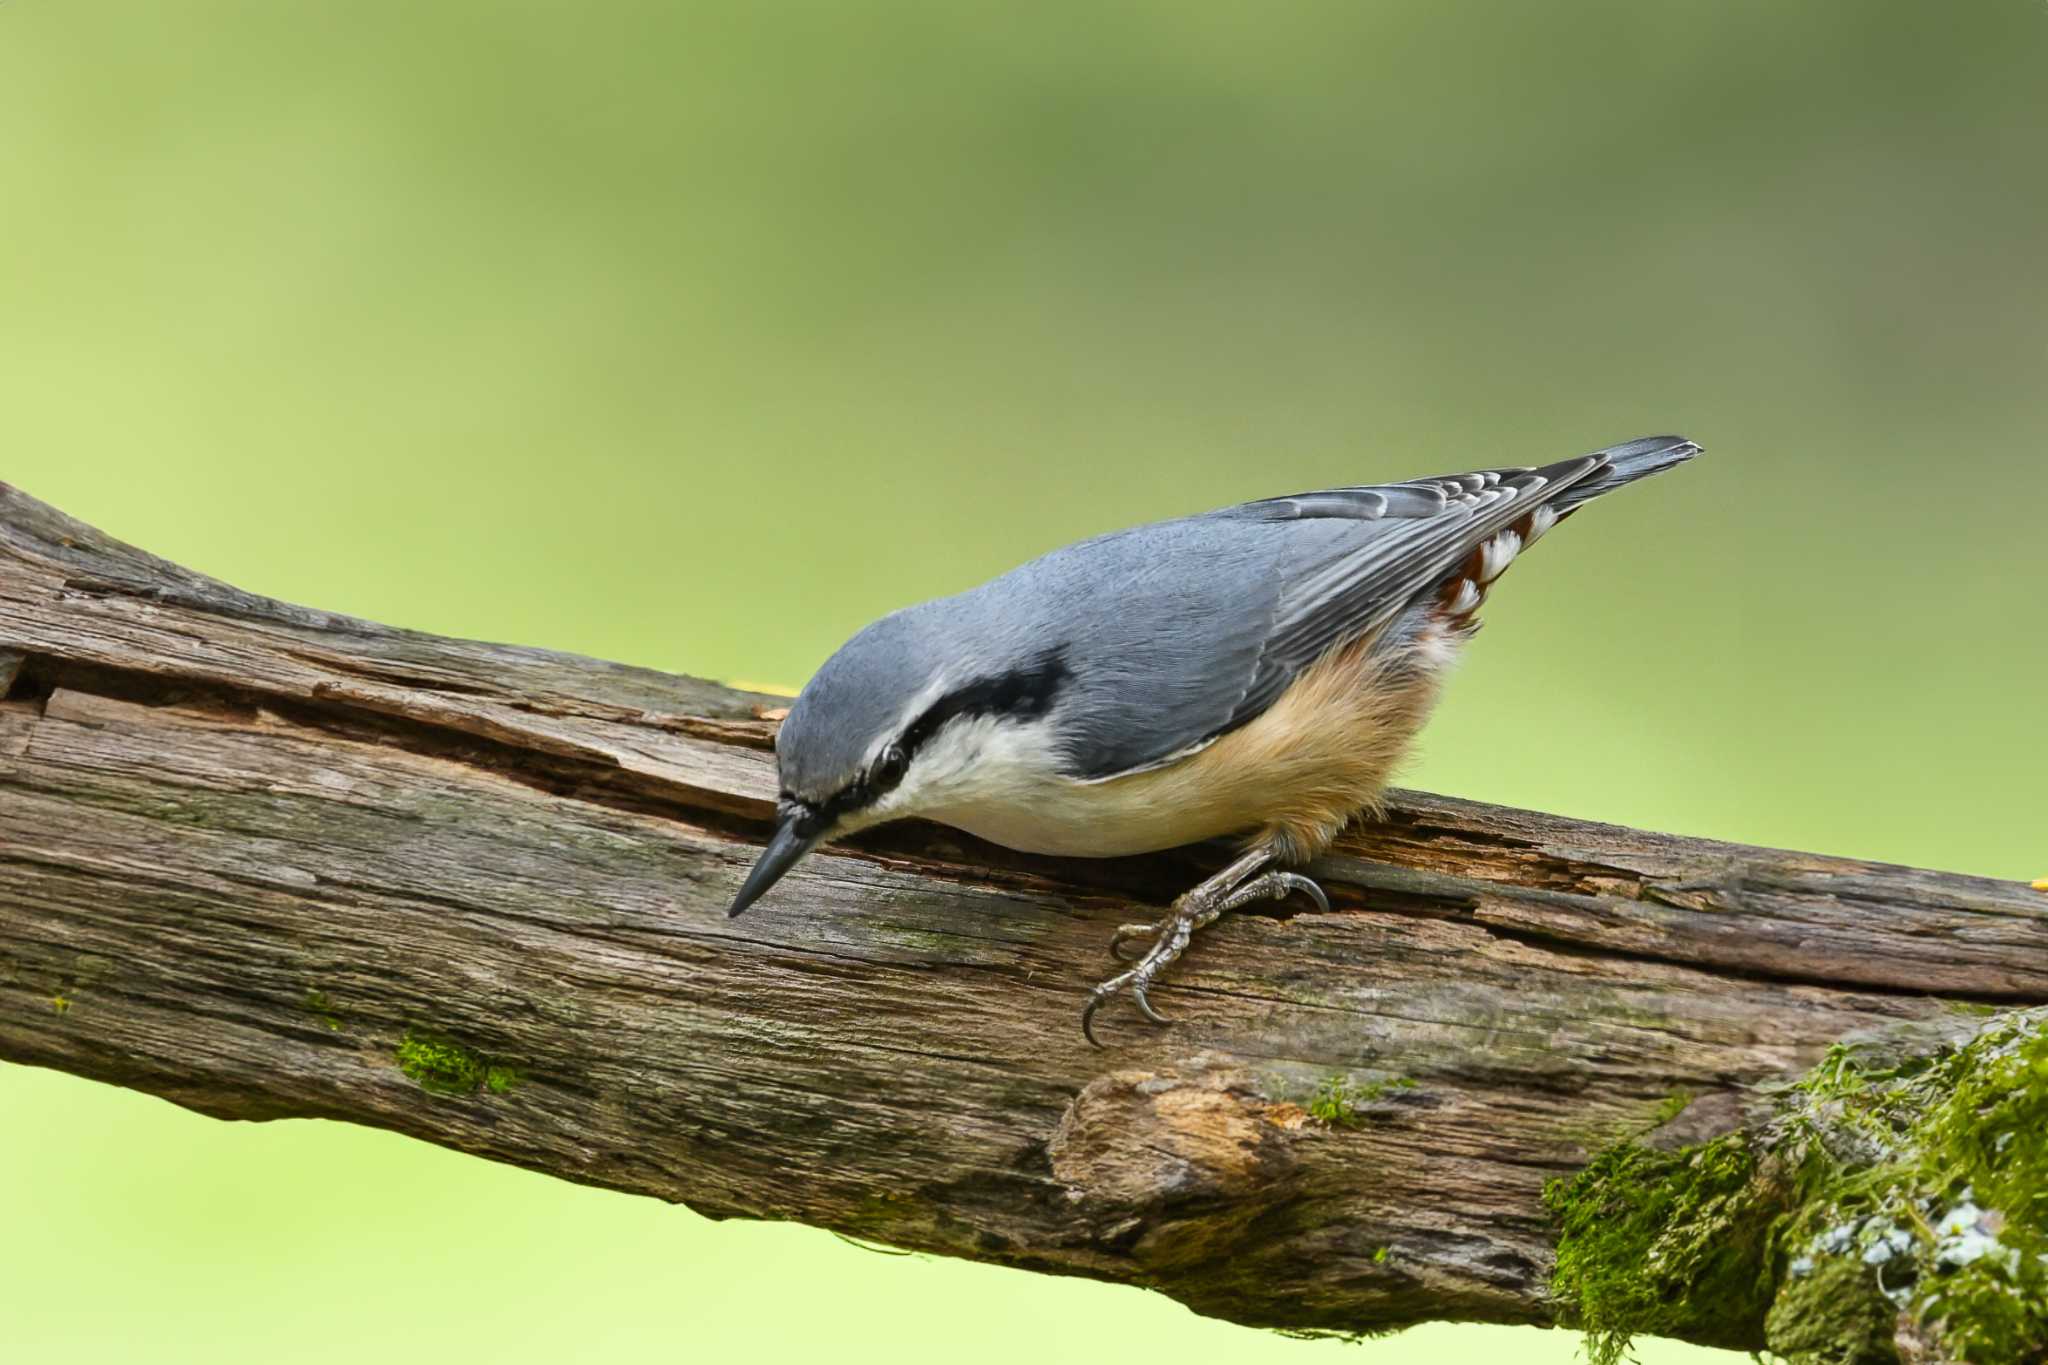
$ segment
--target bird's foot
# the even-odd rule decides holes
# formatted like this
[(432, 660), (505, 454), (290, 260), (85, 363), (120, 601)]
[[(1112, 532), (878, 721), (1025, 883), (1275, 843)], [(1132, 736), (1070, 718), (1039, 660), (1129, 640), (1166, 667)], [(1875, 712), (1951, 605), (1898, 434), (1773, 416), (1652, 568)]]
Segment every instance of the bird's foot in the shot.
[(1194, 934), (1225, 913), (1262, 900), (1278, 900), (1300, 890), (1327, 912), (1329, 901), (1317, 883), (1305, 876), (1287, 871), (1268, 871), (1234, 884), (1225, 877), (1240, 870), (1234, 865), (1225, 874), (1198, 886), (1175, 901), (1170, 913), (1158, 921), (1123, 924), (1113, 934), (1109, 950), (1119, 961), (1129, 961), (1122, 952), (1125, 943), (1150, 937), (1151, 943), (1129, 969), (1095, 986), (1082, 1013), (1082, 1033), (1092, 1045), (1102, 1046), (1092, 1031), (1092, 1019), (1098, 1009), (1115, 995), (1128, 991), (1141, 1013), (1156, 1023), (1170, 1022), (1148, 1001), (1147, 989), (1185, 951)]
[[(1274, 871), (1256, 877), (1229, 893), (1213, 911), (1192, 926), (1197, 931), (1222, 913), (1265, 899), (1280, 900), (1295, 891), (1301, 891), (1315, 901), (1321, 910), (1327, 912), (1330, 908), (1326, 895), (1315, 881), (1305, 876), (1289, 872)], [(1159, 920), (1126, 923), (1115, 929), (1110, 942), (1110, 954), (1119, 961), (1136, 961), (1123, 952), (1125, 945), (1136, 940), (1159, 938), (1176, 916), (1170, 915)]]

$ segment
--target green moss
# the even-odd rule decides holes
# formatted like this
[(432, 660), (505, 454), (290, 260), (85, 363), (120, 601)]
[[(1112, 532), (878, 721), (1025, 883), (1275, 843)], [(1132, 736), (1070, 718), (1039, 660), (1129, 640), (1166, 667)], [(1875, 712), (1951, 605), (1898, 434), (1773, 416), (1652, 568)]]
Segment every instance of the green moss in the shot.
[(1671, 1122), (1681, 1115), (1692, 1103), (1693, 1096), (1688, 1092), (1675, 1092), (1661, 1099), (1652, 1110), (1651, 1118), (1652, 1128), (1660, 1127)]
[(1305, 1107), (1311, 1117), (1325, 1124), (1346, 1127), (1358, 1127), (1365, 1121), (1358, 1111), (1394, 1090), (1413, 1089), (1417, 1083), (1410, 1077), (1401, 1076), (1355, 1084), (1346, 1076), (1334, 1075), (1321, 1082)]
[(301, 1002), (302, 1008), (316, 1017), (331, 1031), (340, 1031), (343, 1026), (343, 1015), (328, 995), (316, 990), (308, 990)]
[(1625, 1357), (1629, 1339), (1639, 1333), (1676, 1336), (1710, 1344), (1741, 1345), (1769, 1303), (1769, 1283), (1761, 1271), (1771, 1226), (1781, 1212), (1782, 1178), (1763, 1176), (1748, 1137), (1738, 1134), (1672, 1153), (1628, 1143), (1611, 1146), (1575, 1177), (1551, 1181), (1545, 1199), (1561, 1231), (1553, 1286), (1587, 1334), (1587, 1354), (1594, 1365), (1614, 1365)]
[[(1831, 1158), (1830, 1179), (1790, 1227), (1786, 1294), (1800, 1299), (1800, 1280), (1828, 1278), (1837, 1286), (1831, 1301), (1852, 1306), (1856, 1299), (1844, 1282), (1860, 1283), (1863, 1305), (1882, 1304), (1901, 1339), (1924, 1344), (1928, 1357), (1976, 1362), (2033, 1359), (2048, 1355), (2048, 1012), (2029, 1011), (1991, 1019), (1969, 1043), (1868, 1080), (1858, 1092), (1836, 1095), (1826, 1110), (1798, 1115)], [(1837, 1360), (1891, 1361), (1894, 1355), (1875, 1351), (1865, 1356), (1794, 1355), (1797, 1365), (1832, 1365)]]
[(1773, 1352), (1806, 1365), (1895, 1365), (1897, 1354), (1893, 1344), (1897, 1312), (1877, 1288), (1873, 1271), (1857, 1257), (1833, 1256), (1801, 1274), (1787, 1276), (1772, 1303), (1764, 1327)]
[(2048, 1010), (2028, 1010), (1985, 1019), (1973, 1037), (1900, 1057), (1839, 1045), (1802, 1081), (1779, 1092), (1773, 1117), (1755, 1129), (1670, 1153), (1626, 1142), (1606, 1149), (1576, 1177), (1552, 1182), (1545, 1196), (1560, 1233), (1554, 1282), (1563, 1315), (1585, 1329), (1593, 1365), (1615, 1365), (1634, 1334), (1676, 1335), (1709, 1344), (1768, 1348), (1794, 1365), (1896, 1365), (1904, 1342), (1921, 1358), (1987, 1362), (2048, 1357)]
[(466, 1095), (482, 1090), (501, 1095), (514, 1090), (523, 1078), (514, 1068), (496, 1063), (444, 1037), (409, 1030), (395, 1052), (398, 1068), (425, 1090), (435, 1094)]

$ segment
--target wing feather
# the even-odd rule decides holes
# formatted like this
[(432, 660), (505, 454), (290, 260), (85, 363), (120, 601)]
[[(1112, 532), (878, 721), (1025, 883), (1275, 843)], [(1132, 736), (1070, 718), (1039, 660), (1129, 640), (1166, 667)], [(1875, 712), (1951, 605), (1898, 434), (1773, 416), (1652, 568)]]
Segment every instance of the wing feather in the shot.
[[(1306, 668), (1338, 646), (1378, 631), (1447, 582), (1482, 545), (1543, 507), (1559, 515), (1628, 482), (1689, 459), (1699, 448), (1677, 437), (1656, 437), (1539, 467), (1502, 468), (1271, 498), (1114, 535), (1049, 556), (1031, 600), (1059, 602), (1077, 682), (1063, 709), (1062, 732), (1073, 739), (1073, 776), (1102, 781), (1175, 762), (1262, 714)], [(1120, 585), (1112, 594), (1096, 595), (1104, 582)]]
[(1263, 712), (1305, 667), (1337, 645), (1375, 631), (1449, 576), (1481, 544), (1602, 467), (1601, 458), (1589, 456), (1541, 467), (1489, 470), (1383, 486), (1337, 490), (1252, 504), (1216, 515), (1251, 515), (1274, 520), (1351, 515), (1371, 523), (1352, 544), (1283, 585), (1270, 636), (1227, 730)]

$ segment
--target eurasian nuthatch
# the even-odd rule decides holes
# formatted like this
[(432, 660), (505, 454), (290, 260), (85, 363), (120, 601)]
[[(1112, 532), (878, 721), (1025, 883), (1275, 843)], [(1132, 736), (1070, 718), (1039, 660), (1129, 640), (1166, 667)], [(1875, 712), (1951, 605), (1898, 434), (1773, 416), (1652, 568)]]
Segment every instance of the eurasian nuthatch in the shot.
[(1157, 923), (1122, 926), (1111, 947), (1142, 935), (1152, 941), (1131, 968), (1095, 987), (1081, 1018), (1085, 1033), (1102, 1002), (1124, 989), (1156, 1021), (1146, 990), (1201, 928), (1229, 910), (1299, 891), (1327, 905), (1314, 881), (1287, 869), (1315, 858), (1357, 813), (1371, 811), (1434, 703), (1441, 678), (1473, 631), (1488, 588), (1520, 552), (1589, 500), (1697, 455), (1694, 443), (1664, 435), (1535, 468), (1510, 468), (1281, 497), (1103, 535), (1052, 552), (975, 589), (894, 612), (861, 630), (822, 666), (792, 706), (776, 743), (781, 790), (776, 830), (729, 911), (738, 916), (819, 842), (901, 817), (927, 818), (1021, 851), (1099, 858), (1142, 853), (1227, 835), (1245, 836), (1242, 857), (1182, 896)]

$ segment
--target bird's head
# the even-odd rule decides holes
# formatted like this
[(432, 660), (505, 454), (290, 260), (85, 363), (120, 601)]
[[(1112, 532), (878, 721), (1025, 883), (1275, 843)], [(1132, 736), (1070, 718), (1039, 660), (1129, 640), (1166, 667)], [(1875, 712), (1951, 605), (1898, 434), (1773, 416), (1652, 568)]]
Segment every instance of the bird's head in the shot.
[(1013, 663), (994, 659), (991, 651), (967, 648), (958, 634), (936, 628), (932, 603), (884, 617), (859, 632), (821, 667), (794, 703), (777, 736), (776, 751), (780, 790), (774, 834), (728, 910), (733, 917), (745, 911), (818, 843), (887, 821), (937, 813), (972, 793), (982, 761), (992, 745), (1035, 745), (1042, 721), (1067, 674), (1058, 650), (1037, 649)]

